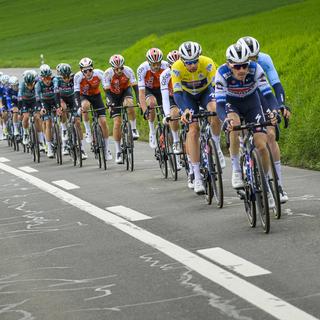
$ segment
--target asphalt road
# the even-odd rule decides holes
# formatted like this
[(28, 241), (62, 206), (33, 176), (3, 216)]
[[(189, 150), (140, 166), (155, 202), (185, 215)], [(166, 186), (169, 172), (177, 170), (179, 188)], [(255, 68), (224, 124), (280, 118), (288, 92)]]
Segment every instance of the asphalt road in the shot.
[[(231, 187), (229, 158), (224, 174), (225, 205), (223, 209), (206, 205), (203, 198), (187, 188), (185, 176), (181, 171), (177, 182), (163, 179), (152, 152), (146, 143), (138, 142), (135, 146), (135, 172), (127, 172), (123, 166), (110, 161), (107, 172), (99, 169), (91, 153), (83, 168), (74, 168), (68, 156), (61, 167), (43, 155), (39, 164), (32, 163), (30, 155), (12, 151), (3, 140), (0, 146), (0, 320), (25, 319), (75, 319), (79, 320), (122, 319), (178, 320), (221, 319), (261, 320), (278, 319), (303, 320), (320, 318), (320, 280), (319, 271), (320, 253), (319, 172), (283, 167), (285, 187), (290, 201), (284, 206), (281, 220), (272, 219), (270, 235), (264, 234), (260, 225), (253, 229), (248, 226), (242, 204)], [(67, 181), (73, 185), (61, 184), (61, 180)]]

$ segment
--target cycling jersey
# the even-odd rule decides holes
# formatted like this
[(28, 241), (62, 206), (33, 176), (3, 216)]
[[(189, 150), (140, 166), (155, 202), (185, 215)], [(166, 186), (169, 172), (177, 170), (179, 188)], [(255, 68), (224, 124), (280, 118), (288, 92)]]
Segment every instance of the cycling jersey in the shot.
[(74, 93), (74, 74), (70, 75), (70, 79), (69, 82), (67, 82), (60, 76), (55, 77), (53, 81), (55, 90), (57, 92), (59, 92), (61, 97), (68, 97), (73, 95)]
[(170, 97), (173, 97), (173, 92), (171, 76), (171, 70), (172, 69), (168, 68), (161, 73), (160, 78), (160, 85), (162, 97), (162, 100), (163, 108), (165, 116), (168, 116), (170, 113), (170, 105), (171, 107)]
[(139, 89), (145, 89), (146, 87), (150, 89), (160, 89), (160, 76), (163, 71), (169, 66), (168, 62), (162, 60), (160, 70), (156, 72), (153, 72), (150, 67), (149, 63), (146, 61), (139, 66), (137, 70), (138, 79), (138, 83)]
[(227, 64), (220, 66), (217, 71), (215, 78), (215, 96), (216, 98), (218, 115), (221, 120), (225, 120), (226, 114), (225, 108), (228, 98), (228, 102), (236, 102), (249, 96), (255, 92), (258, 87), (261, 92), (267, 99), (271, 110), (278, 109), (277, 102), (273, 95), (264, 73), (260, 65), (252, 61), (249, 64), (248, 72), (244, 80), (244, 81), (236, 79), (233, 75), (231, 70)]
[(48, 85), (47, 85), (41, 80), (38, 81), (35, 86), (35, 90), (36, 100), (38, 101), (42, 101), (55, 99), (56, 89), (55, 91), (54, 84), (54, 78), (53, 76), (51, 83)]
[(261, 66), (265, 73), (269, 82), (273, 88), (277, 99), (280, 105), (285, 103), (285, 93), (280, 81), (278, 74), (275, 68), (272, 60), (270, 56), (267, 54), (260, 52), (258, 56), (258, 60), (257, 61), (260, 66)]
[(106, 70), (104, 74), (104, 81), (103, 85), (105, 90), (108, 88), (112, 93), (117, 94), (121, 94), (129, 87), (136, 84), (137, 82), (136, 78), (133, 71), (130, 67), (126, 66), (125, 65), (123, 71), (121, 75), (117, 75), (111, 67)]
[(173, 91), (176, 92), (186, 91), (194, 95), (198, 94), (205, 90), (210, 84), (214, 83), (214, 79), (216, 70), (215, 64), (211, 58), (203, 56), (199, 56), (198, 69), (194, 72), (189, 72), (181, 59), (174, 63), (171, 68), (171, 75), (172, 79)]
[(7, 107), (8, 110), (10, 110), (14, 107), (17, 106), (18, 102), (17, 95), (18, 97), (18, 93), (17, 91), (12, 89), (13, 88), (8, 88), (5, 92), (4, 96), (3, 94), (2, 104)]
[(81, 71), (77, 72), (74, 77), (74, 92), (80, 92), (80, 95), (85, 95), (87, 96), (96, 95), (100, 93), (100, 88), (99, 90), (100, 83), (104, 82), (103, 77), (103, 71), (99, 69), (94, 69), (93, 72), (91, 79), (87, 79)]
[(21, 100), (28, 100), (35, 99), (35, 86), (30, 90), (26, 85), (23, 79), (19, 82), (18, 99)]

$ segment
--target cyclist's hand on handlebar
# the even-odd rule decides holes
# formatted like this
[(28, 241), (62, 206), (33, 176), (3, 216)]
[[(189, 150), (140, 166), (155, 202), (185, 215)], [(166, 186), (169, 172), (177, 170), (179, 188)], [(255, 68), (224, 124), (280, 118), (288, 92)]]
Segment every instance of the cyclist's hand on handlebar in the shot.
[(147, 109), (143, 112), (143, 116), (145, 120), (148, 120), (149, 118), (149, 107), (147, 107)]
[(272, 125), (274, 125), (274, 126), (281, 121), (281, 118), (276, 110), (274, 110), (267, 115), (269, 115), (269, 119), (271, 120)]
[(282, 113), (283, 117), (288, 118), (286, 119), (290, 118), (291, 114), (291, 111), (289, 107), (285, 105), (281, 105), (280, 108), (280, 109)]
[(232, 119), (226, 118), (223, 123), (223, 130), (226, 131), (232, 131), (234, 126), (234, 121)]
[(192, 119), (192, 115), (189, 109), (186, 109), (181, 116), (181, 120), (184, 124), (188, 124)]

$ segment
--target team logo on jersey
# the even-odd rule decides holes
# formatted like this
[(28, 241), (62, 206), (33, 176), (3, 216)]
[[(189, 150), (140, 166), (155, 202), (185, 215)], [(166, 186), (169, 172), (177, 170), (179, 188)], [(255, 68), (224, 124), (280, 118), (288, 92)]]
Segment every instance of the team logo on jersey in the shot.
[(213, 65), (211, 64), (209, 64), (206, 69), (210, 72), (211, 70), (212, 72)]
[(172, 73), (176, 76), (178, 77), (180, 75), (180, 71), (176, 70), (172, 70)]
[(204, 75), (201, 73), (199, 73), (199, 78), (204, 78)]
[(173, 86), (175, 87), (173, 88), (178, 90), (182, 88), (181, 84), (179, 83), (177, 83)]

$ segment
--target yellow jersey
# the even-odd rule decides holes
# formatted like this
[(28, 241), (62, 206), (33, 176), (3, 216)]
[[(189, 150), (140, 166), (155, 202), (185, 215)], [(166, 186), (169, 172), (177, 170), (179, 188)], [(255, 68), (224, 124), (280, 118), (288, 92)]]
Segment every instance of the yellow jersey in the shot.
[(189, 72), (182, 61), (178, 60), (172, 65), (171, 70), (171, 75), (173, 90), (174, 92), (185, 91), (189, 92), (193, 95), (197, 95), (206, 89), (210, 84), (214, 85), (214, 79), (216, 71), (216, 66), (212, 59), (208, 57), (204, 56), (199, 56), (198, 69), (194, 72)]

